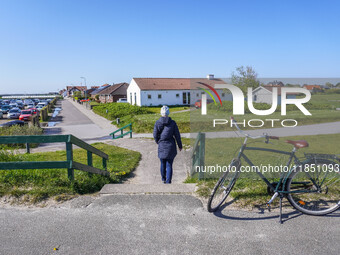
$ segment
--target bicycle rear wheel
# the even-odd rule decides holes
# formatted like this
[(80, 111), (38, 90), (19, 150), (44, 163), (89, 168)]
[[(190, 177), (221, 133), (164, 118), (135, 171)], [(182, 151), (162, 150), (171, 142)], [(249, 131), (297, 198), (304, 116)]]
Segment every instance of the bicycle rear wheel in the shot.
[(288, 192), (287, 197), (292, 206), (303, 213), (311, 215), (324, 215), (336, 211), (340, 206), (340, 182), (339, 163), (330, 160), (320, 159), (312, 159), (305, 164), (296, 168), (288, 177), (286, 188)]
[(238, 160), (233, 160), (229, 166), (228, 171), (225, 172), (218, 181), (214, 188), (210, 197), (208, 201), (207, 208), (209, 212), (216, 212), (226, 199), (234, 186), (238, 177), (239, 173), (240, 161)]

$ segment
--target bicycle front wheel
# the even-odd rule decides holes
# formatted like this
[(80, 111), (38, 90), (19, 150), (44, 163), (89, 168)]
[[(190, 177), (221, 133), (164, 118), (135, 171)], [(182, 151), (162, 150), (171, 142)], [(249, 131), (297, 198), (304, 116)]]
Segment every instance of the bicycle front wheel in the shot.
[(221, 206), (228, 196), (235, 184), (239, 174), (239, 170), (240, 162), (237, 160), (233, 160), (228, 169), (221, 177), (218, 181), (214, 188), (210, 197), (208, 201), (207, 208), (209, 212), (214, 212), (218, 210), (220, 206)]
[(340, 206), (340, 181), (339, 164), (333, 161), (322, 159), (312, 159), (307, 163), (298, 167), (288, 176), (287, 185), (286, 187), (288, 192), (287, 197), (292, 206), (303, 213), (311, 215), (324, 215), (336, 211)]

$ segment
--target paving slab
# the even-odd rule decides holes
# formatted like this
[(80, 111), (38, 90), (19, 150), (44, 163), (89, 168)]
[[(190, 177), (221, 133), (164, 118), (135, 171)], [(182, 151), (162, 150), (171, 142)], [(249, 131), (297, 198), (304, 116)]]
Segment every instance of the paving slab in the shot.
[(178, 193), (190, 194), (194, 193), (196, 188), (196, 184), (107, 184), (101, 189), (100, 193), (101, 195), (116, 194), (180, 194)]

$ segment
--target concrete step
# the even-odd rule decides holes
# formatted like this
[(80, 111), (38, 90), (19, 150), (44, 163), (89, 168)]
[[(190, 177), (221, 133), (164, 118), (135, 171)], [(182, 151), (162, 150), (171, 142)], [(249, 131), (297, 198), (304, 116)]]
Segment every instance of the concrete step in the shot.
[(189, 194), (194, 193), (196, 188), (196, 184), (107, 184), (101, 189), (100, 193), (101, 195), (114, 194)]

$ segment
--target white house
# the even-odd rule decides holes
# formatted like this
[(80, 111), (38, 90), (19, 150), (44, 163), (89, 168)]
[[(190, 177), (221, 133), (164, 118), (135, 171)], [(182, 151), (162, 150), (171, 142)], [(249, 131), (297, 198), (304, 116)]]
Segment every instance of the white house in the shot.
[[(127, 99), (130, 104), (134, 104), (140, 106), (176, 105), (193, 105), (197, 100), (201, 99), (201, 93), (207, 93), (203, 90), (209, 91), (214, 97), (217, 102), (218, 100), (214, 94), (207, 86), (200, 84), (203, 83), (212, 87), (213, 87), (217, 84), (227, 84), (226, 82), (220, 79), (216, 79), (213, 75), (208, 75), (208, 78), (133, 78), (130, 83), (127, 89)], [(222, 101), (232, 101), (232, 96), (228, 90), (216, 89)], [(211, 98), (208, 92), (207, 94), (207, 99)]]
[[(254, 89), (252, 94), (253, 98), (253, 102), (258, 103), (263, 103), (272, 104), (272, 92), (273, 88), (277, 88), (278, 105), (282, 104), (281, 103), (281, 90), (282, 86), (259, 86), (258, 88)], [(294, 93), (287, 93), (287, 97), (288, 99), (292, 99), (296, 98), (296, 94)]]

